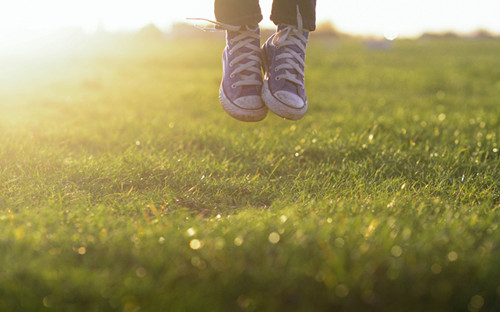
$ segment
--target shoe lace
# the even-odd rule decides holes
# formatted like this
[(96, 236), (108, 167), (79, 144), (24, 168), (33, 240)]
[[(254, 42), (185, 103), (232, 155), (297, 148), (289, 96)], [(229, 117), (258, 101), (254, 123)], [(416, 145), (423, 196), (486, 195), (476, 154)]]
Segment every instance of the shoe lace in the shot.
[[(298, 4), (297, 7), (297, 26), (288, 25), (278, 32), (277, 32), (272, 41), (272, 44), (279, 48), (284, 48), (284, 50), (276, 56), (276, 60), (284, 59), (284, 62), (275, 68), (276, 71), (283, 70), (285, 71), (276, 77), (276, 79), (285, 79), (303, 88), (304, 84), (305, 53), (307, 42), (306, 32), (303, 28), (303, 23), (301, 13), (300, 15)], [(298, 47), (301, 52), (297, 52), (291, 48), (291, 46)]]
[(229, 77), (233, 78), (237, 75), (240, 75), (239, 80), (232, 85), (232, 88), (243, 86), (262, 86), (261, 71), (261, 60), (260, 56), (261, 50), (259, 44), (260, 40), (260, 36), (256, 31), (257, 28), (252, 28), (248, 26), (236, 26), (218, 22), (202, 18), (188, 18), (191, 20), (200, 20), (209, 22), (215, 24), (216, 28), (214, 29), (201, 28), (206, 31), (211, 31), (224, 30), (238, 33), (237, 35), (229, 40), (230, 45), (228, 51), (229, 55), (238, 55), (230, 61), (229, 66), (232, 70)]

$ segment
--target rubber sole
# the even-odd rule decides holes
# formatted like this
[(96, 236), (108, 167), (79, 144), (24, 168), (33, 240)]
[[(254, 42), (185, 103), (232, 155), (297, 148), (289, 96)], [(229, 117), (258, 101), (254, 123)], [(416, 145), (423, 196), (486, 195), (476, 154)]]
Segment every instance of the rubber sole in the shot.
[(230, 100), (225, 94), (221, 86), (219, 93), (219, 98), (222, 106), (225, 111), (232, 117), (238, 120), (248, 122), (255, 122), (263, 120), (267, 115), (268, 109), (264, 104), (261, 108), (255, 109), (246, 109), (239, 106)]
[(268, 57), (264, 45), (261, 50), (262, 50), (262, 64), (264, 69), (265, 75), (262, 90), (262, 99), (264, 103), (272, 112), (281, 117), (291, 120), (300, 120), (305, 114), (308, 107), (307, 100), (301, 108), (292, 107), (281, 101), (272, 94), (269, 87), (269, 79), (271, 79), (269, 73)]
[(262, 91), (262, 99), (265, 104), (272, 112), (281, 117), (291, 120), (300, 120), (305, 114), (308, 107), (307, 100), (301, 108), (297, 108), (290, 106), (276, 98), (271, 92), (269, 88), (268, 82), (266, 79), (263, 84)]

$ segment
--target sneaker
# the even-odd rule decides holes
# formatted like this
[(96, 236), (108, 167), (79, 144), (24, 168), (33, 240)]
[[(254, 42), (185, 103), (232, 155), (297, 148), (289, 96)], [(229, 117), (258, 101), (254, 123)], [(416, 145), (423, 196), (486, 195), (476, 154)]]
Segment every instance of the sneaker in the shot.
[(265, 118), (268, 110), (261, 99), (262, 81), (260, 40), (260, 29), (257, 27), (253, 29), (246, 26), (244, 30), (240, 30), (241, 26), (231, 29), (226, 29), (226, 46), (224, 50), (222, 59), (223, 67), (223, 75), (220, 87), (219, 94), (220, 101), (224, 109), (228, 114), (237, 119), (243, 121), (259, 121)]
[(302, 118), (306, 112), (308, 106), (305, 91), (304, 77), (305, 59), (305, 53), (308, 37), (308, 31), (302, 29), (302, 19), (297, 8), (298, 16), (298, 27), (287, 25), (279, 25), (276, 33), (271, 36), (262, 47), (263, 59), (265, 75), (262, 90), (262, 98), (267, 107), (276, 114), (284, 118), (292, 120), (298, 120)]

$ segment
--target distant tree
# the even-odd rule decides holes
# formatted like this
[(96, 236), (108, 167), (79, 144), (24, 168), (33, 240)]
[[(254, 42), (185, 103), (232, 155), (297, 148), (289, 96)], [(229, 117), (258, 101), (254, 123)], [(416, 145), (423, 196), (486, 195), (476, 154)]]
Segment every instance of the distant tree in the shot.
[(153, 24), (150, 24), (142, 28), (137, 32), (136, 36), (141, 39), (156, 40), (158, 40), (164, 38), (164, 33), (157, 27)]
[(494, 35), (490, 32), (487, 30), (483, 29), (479, 29), (477, 30), (471, 34), (471, 37), (475, 39), (490, 39), (494, 38)]
[(422, 34), (419, 38), (420, 39), (451, 39), (460, 38), (461, 36), (451, 31), (447, 31), (447, 32), (438, 33), (426, 32)]
[(314, 33), (316, 35), (314, 36), (319, 36), (338, 37), (345, 36), (345, 34), (341, 33), (334, 25), (331, 21), (325, 21), (318, 24)]

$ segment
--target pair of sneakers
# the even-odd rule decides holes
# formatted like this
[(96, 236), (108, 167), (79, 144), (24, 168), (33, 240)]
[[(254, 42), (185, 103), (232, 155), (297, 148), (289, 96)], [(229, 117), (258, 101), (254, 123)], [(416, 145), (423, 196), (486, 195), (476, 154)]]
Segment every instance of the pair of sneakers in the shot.
[[(295, 120), (302, 118), (307, 109), (307, 101), (304, 84), (305, 53), (308, 37), (308, 31), (304, 30), (299, 20), (299, 26), (279, 25), (276, 32), (260, 48), (260, 29), (246, 26), (241, 27), (225, 25), (226, 33), (226, 46), (223, 53), (223, 75), (219, 93), (221, 103), (225, 111), (234, 118), (244, 121), (259, 121), (265, 118), (269, 109), (276, 114), (286, 119)], [(261, 68), (265, 69), (263, 77)]]

